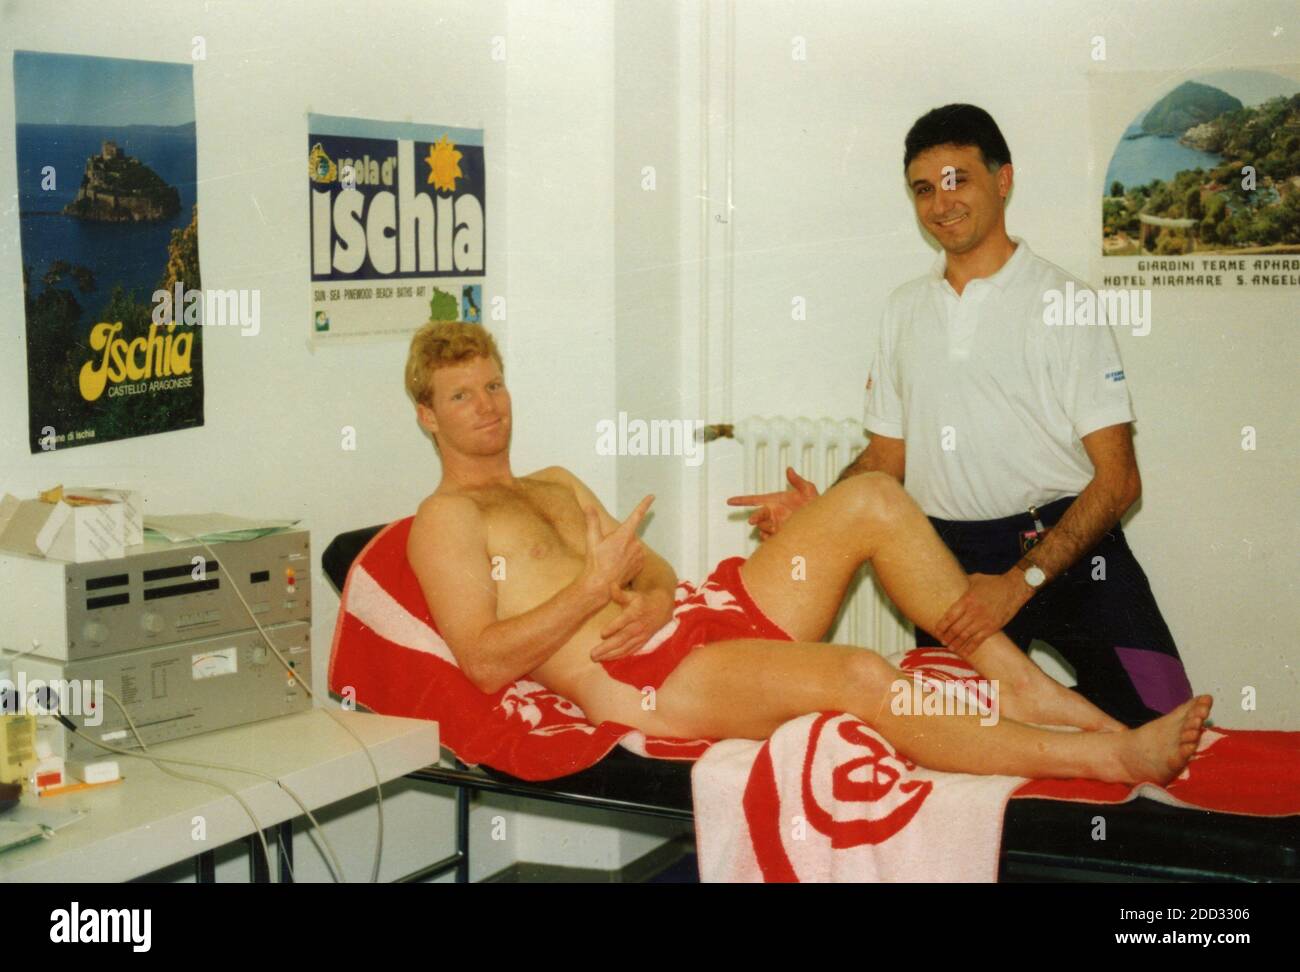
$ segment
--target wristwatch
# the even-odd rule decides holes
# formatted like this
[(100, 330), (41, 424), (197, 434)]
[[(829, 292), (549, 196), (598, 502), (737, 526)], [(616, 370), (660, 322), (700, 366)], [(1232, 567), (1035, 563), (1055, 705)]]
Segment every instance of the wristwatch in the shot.
[(1016, 565), (1023, 571), (1025, 583), (1032, 589), (1036, 591), (1044, 585), (1047, 579), (1045, 572), (1026, 556)]

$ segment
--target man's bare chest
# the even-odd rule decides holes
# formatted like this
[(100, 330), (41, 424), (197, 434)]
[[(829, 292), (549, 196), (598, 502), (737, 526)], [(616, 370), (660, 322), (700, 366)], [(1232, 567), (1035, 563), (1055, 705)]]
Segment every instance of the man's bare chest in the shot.
[(586, 544), (584, 516), (570, 490), (558, 485), (536, 484), (517, 490), (500, 490), (476, 499), (486, 519), (489, 556), (503, 558), (506, 566), (513, 560), (519, 566), (556, 558), (584, 557)]

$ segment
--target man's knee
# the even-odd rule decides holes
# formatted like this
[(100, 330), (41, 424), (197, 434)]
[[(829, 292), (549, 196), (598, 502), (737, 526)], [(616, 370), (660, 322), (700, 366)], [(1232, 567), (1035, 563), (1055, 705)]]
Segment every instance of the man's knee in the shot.
[(911, 501), (898, 480), (885, 472), (870, 472), (852, 476), (834, 486), (827, 494), (846, 507), (847, 511), (857, 519), (880, 525), (895, 523)]
[(863, 648), (855, 648), (845, 654), (843, 675), (844, 683), (851, 691), (853, 698), (858, 699), (870, 698), (889, 691), (891, 685), (898, 676), (898, 671), (877, 652)]

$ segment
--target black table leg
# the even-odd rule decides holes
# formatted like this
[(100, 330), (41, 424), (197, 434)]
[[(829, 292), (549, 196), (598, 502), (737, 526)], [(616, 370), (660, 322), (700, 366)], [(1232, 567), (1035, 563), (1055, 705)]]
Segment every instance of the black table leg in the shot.
[(466, 787), (458, 787), (456, 793), (456, 824), (458, 863), (456, 869), (456, 883), (469, 883), (470, 823), (470, 804), (473, 791)]
[(205, 851), (193, 858), (195, 869), (195, 881), (199, 884), (215, 884), (215, 857), (213, 851)]

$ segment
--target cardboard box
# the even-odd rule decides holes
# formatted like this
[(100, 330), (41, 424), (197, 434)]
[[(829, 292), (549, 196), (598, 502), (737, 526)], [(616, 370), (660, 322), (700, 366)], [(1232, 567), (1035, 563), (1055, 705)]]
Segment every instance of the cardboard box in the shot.
[(0, 501), (0, 549), (27, 555), (74, 562), (82, 562), (123, 557), (126, 547), (143, 542), (142, 500), (138, 491), (86, 488), (63, 488), (59, 501), (21, 500), (7, 494)]

